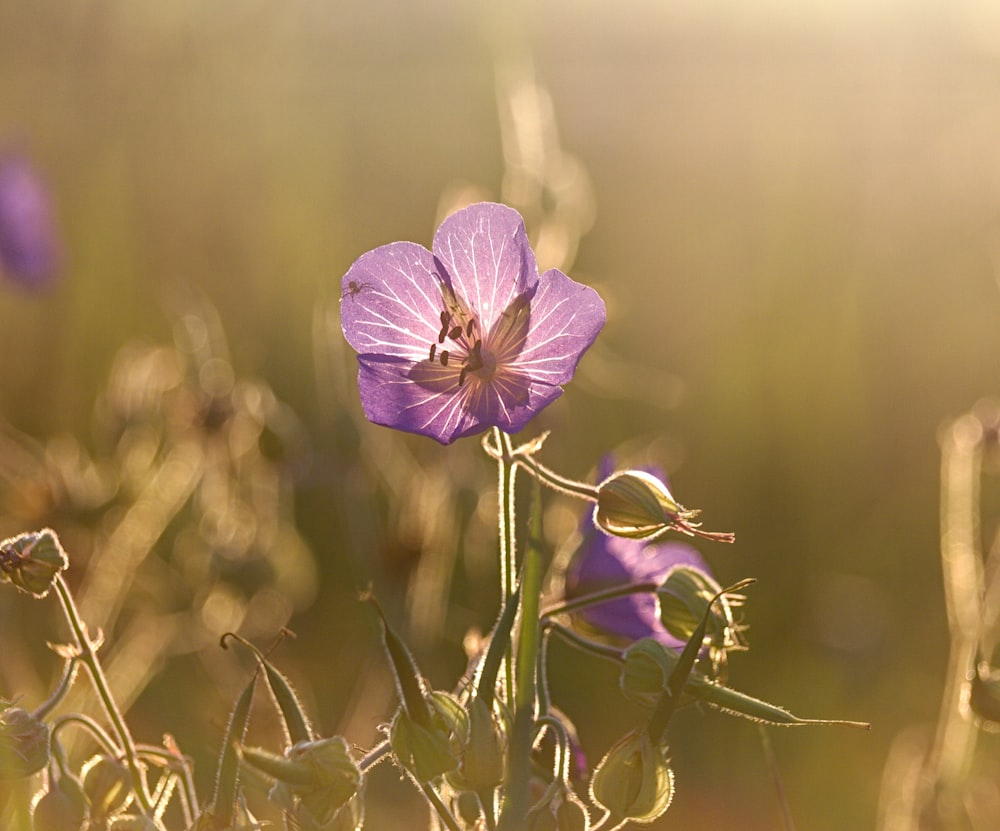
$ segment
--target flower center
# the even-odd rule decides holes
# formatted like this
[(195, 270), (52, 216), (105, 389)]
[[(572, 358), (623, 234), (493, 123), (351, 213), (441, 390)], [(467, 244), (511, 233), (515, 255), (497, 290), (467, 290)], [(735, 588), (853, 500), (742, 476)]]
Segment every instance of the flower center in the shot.
[(430, 344), (429, 359), (431, 363), (437, 362), (444, 367), (448, 367), (456, 352), (456, 349), (444, 348), (453, 343), (459, 354), (460, 368), (458, 380), (459, 386), (463, 385), (468, 373), (478, 373), (483, 380), (490, 381), (495, 371), (496, 363), (489, 351), (484, 352), (480, 332), (478, 319), (456, 303), (449, 305), (453, 308), (442, 310), (440, 315), (441, 327), (437, 341)]

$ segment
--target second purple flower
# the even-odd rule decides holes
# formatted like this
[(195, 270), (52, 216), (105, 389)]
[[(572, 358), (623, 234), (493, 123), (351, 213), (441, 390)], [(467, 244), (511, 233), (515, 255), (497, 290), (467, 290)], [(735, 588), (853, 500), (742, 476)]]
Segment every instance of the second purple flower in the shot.
[(496, 427), (513, 434), (562, 393), (584, 351), (591, 345), (605, 322), (605, 306), (597, 293), (554, 268), (540, 275), (521, 217), (516, 211), (500, 204), (480, 202), (447, 217), (434, 235), (433, 252), (413, 242), (394, 242), (361, 255), (342, 279), (341, 319), (345, 337), (358, 354), (360, 395), (366, 416), (371, 422), (432, 437), (443, 444)]

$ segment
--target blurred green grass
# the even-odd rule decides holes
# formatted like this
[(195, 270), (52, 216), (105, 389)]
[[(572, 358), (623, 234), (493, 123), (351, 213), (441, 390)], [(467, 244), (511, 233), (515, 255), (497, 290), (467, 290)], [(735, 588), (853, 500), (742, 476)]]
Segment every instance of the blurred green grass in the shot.
[[(733, 660), (732, 683), (806, 715), (869, 719), (873, 734), (783, 731), (774, 736), (793, 812), (803, 829), (872, 828), (883, 757), (897, 729), (936, 717), (947, 644), (937, 553), (938, 427), (997, 389), (1000, 307), (996, 275), (1000, 210), (1000, 20), (986, 3), (846, 7), (769, 3), (750, 18), (729, 2), (713, 6), (550, 2), (498, 16), (460, 2), (255, 2), (0, 4), (0, 136), (21, 140), (51, 184), (66, 242), (66, 272), (54, 293), (31, 298), (3, 285), (0, 300), (0, 415), (31, 435), (88, 434), (94, 398), (120, 345), (133, 337), (167, 340), (177, 310), (202, 297), (218, 308), (238, 373), (264, 378), (299, 413), (332, 467), (339, 447), (318, 389), (313, 320), (316, 307), (337, 302), (339, 277), (362, 251), (396, 238), (429, 242), (441, 191), (459, 181), (497, 192), (503, 168), (493, 76), (495, 54), (527, 49), (553, 99), (564, 145), (584, 163), (596, 191), (597, 221), (582, 243), (572, 274), (599, 287), (610, 308), (602, 343), (635, 371), (625, 407), (583, 363), (581, 379), (543, 419), (555, 432), (544, 452), (552, 466), (583, 476), (606, 450), (637, 437), (655, 443), (683, 503), (703, 508), (708, 526), (736, 530), (735, 549), (703, 548), (723, 580), (756, 576), (747, 613), (752, 651)], [(299, 494), (298, 519), (321, 562), (323, 581), (317, 606), (292, 623), (301, 636), (290, 652), (327, 729), (335, 729), (351, 697), (350, 667), (376, 635), (350, 597), (370, 572), (358, 551), (347, 561), (343, 524), (320, 482)], [(778, 815), (754, 731), (712, 715), (688, 714), (675, 729), (678, 798), (662, 826), (772, 828)], [(567, 654), (566, 704), (596, 754), (625, 726), (603, 715), (614, 680)], [(425, 656), (441, 686), (452, 683), (465, 626), (492, 622), (458, 596), (441, 653)], [(472, 441), (446, 451), (414, 440), (416, 458), (463, 453), (470, 492), (491, 486), (492, 472)], [(670, 407), (654, 406), (671, 384)]]

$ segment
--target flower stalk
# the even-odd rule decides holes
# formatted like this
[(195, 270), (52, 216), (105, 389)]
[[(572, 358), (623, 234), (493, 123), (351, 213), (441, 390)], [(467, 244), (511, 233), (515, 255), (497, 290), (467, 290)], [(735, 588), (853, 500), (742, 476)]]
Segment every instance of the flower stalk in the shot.
[(72, 596), (60, 573), (54, 579), (53, 584), (73, 635), (75, 645), (79, 651), (79, 659), (88, 670), (95, 690), (109, 719), (119, 743), (124, 762), (128, 770), (133, 792), (143, 814), (149, 817), (154, 808), (149, 794), (144, 770), (138, 758), (136, 746), (126, 722), (112, 694), (101, 664), (97, 657), (94, 645), (79, 614)]

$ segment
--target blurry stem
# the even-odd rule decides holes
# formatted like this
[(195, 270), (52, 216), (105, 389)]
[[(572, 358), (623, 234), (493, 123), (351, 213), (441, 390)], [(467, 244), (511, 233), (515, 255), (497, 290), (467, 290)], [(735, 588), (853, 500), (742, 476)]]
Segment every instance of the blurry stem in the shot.
[(62, 700), (73, 684), (79, 666), (77, 657), (71, 657), (64, 662), (63, 674), (55, 689), (46, 701), (37, 707), (33, 713), (34, 717), (40, 720), (44, 720)]
[(764, 724), (757, 724), (758, 730), (766, 762), (770, 771), (781, 811), (784, 831), (796, 831), (791, 814), (770, 736)]
[[(184, 811), (189, 814), (198, 812), (198, 799), (192, 776), (191, 767), (183, 756), (169, 750), (154, 745), (138, 744), (137, 753), (142, 757), (156, 760), (168, 767), (172, 775), (178, 779), (182, 787), (178, 792), (183, 804), (187, 806)], [(192, 820), (188, 820), (189, 825)]]
[(656, 592), (660, 583), (651, 582), (629, 584), (585, 595), (550, 606), (541, 612), (541, 619), (546, 620), (556, 616), (630, 595), (635, 594)]
[(941, 499), (941, 553), (943, 580), (951, 642), (946, 683), (934, 746), (929, 754), (927, 771), (931, 781), (947, 786), (959, 785), (966, 777), (975, 747), (977, 727), (962, 716), (962, 697), (967, 675), (974, 665), (982, 618), (983, 594), (983, 567), (979, 543), (979, 485), (983, 436), (983, 425), (974, 415), (969, 414), (953, 422), (942, 440)]
[(126, 765), (129, 771), (133, 791), (143, 815), (150, 816), (152, 809), (143, 770), (138, 760), (134, 741), (124, 719), (113, 697), (102, 667), (96, 655), (94, 646), (79, 615), (71, 594), (60, 573), (53, 582), (74, 638), (75, 644), (79, 651), (79, 660), (87, 667), (95, 690), (100, 698), (120, 744)]
[[(502, 601), (514, 595), (517, 566), (515, 524), (515, 493), (516, 467), (513, 461), (513, 450), (510, 436), (498, 428), (494, 428), (494, 437), (498, 463), (498, 518), (500, 553), (501, 595)], [(509, 707), (514, 701), (515, 680), (514, 673), (513, 642), (505, 656), (505, 700)]]
[(605, 658), (620, 664), (624, 661), (622, 650), (615, 647), (597, 643), (577, 634), (567, 627), (547, 620), (543, 625), (546, 630), (557, 634), (571, 645), (596, 656)]
[[(114, 741), (98, 723), (88, 716), (82, 714), (74, 713), (61, 716), (53, 723), (52, 734), (54, 739), (66, 724), (74, 724), (84, 727), (97, 742), (108, 756), (115, 757), (121, 755), (121, 750)], [(58, 741), (53, 743), (58, 746)]]
[(425, 783), (420, 786), (422, 791), (437, 814), (446, 827), (451, 831), (462, 831), (461, 826), (434, 789), (430, 784)]
[(591, 502), (597, 502), (598, 496), (598, 490), (595, 486), (569, 479), (559, 475), (539, 463), (527, 452), (519, 450), (514, 452), (512, 457), (515, 463), (525, 468), (536, 480), (561, 493)]
[(387, 757), (390, 751), (390, 745), (388, 740), (385, 740), (377, 745), (364, 756), (359, 763), (359, 769), (362, 774), (366, 773), (368, 770)]

